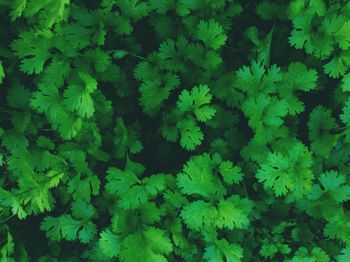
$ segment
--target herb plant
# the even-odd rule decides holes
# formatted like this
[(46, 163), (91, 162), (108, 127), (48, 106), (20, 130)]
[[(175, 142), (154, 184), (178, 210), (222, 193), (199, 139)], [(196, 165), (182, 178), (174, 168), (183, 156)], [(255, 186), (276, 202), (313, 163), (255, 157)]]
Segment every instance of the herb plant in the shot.
[(237, 1), (231, 0), (0, 0), (0, 261), (58, 261), (115, 261), (138, 262), (189, 261), (229, 262), (246, 261), (325, 262), (331, 261), (350, 262), (350, 2), (342, 0)]

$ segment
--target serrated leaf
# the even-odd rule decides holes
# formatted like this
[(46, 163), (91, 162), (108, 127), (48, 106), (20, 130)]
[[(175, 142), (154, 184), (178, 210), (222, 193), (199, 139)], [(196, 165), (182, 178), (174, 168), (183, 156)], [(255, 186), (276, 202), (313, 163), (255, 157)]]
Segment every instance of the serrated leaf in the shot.
[(228, 161), (224, 161), (220, 164), (219, 168), (219, 172), (223, 177), (225, 182), (230, 184), (234, 184), (238, 183), (243, 179), (243, 175), (239, 166), (233, 166), (232, 162)]
[(112, 258), (117, 256), (119, 252), (120, 246), (120, 242), (119, 238), (108, 229), (106, 229), (100, 233), (100, 237), (98, 243), (99, 248), (100, 248), (104, 255), (108, 258)]
[(198, 121), (205, 122), (213, 117), (216, 111), (213, 107), (209, 105), (213, 96), (209, 93), (210, 89), (205, 85), (200, 85), (193, 87), (191, 91), (184, 90), (180, 95), (177, 104), (177, 106), (181, 112), (193, 112), (196, 117)]
[(170, 253), (172, 250), (172, 245), (169, 238), (168, 238), (163, 230), (153, 227), (145, 227), (142, 231), (131, 234), (126, 237), (122, 242), (121, 247), (120, 258), (124, 261), (129, 262), (140, 261), (151, 262), (155, 261), (160, 262), (167, 262), (165, 255)]
[(205, 44), (207, 48), (211, 48), (215, 50), (218, 49), (225, 44), (227, 38), (222, 27), (218, 22), (213, 19), (211, 19), (207, 21), (201, 20), (199, 23), (197, 27), (196, 34), (196, 38), (200, 40)]
[(180, 142), (181, 146), (186, 149), (189, 150), (194, 150), (197, 146), (201, 144), (202, 140), (204, 139), (204, 135), (200, 128), (196, 123), (195, 121), (191, 119), (186, 119), (188, 120), (183, 120), (179, 122), (178, 121), (177, 127), (179, 130), (181, 135)]

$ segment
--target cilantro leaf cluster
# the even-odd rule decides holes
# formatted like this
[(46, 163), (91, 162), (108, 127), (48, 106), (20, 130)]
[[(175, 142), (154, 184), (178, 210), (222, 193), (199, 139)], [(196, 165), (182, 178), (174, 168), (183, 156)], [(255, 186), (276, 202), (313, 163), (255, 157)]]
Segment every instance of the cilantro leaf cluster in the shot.
[(350, 2), (341, 0), (290, 0), (286, 1), (196, 0), (0, 0), (0, 195), (0, 261), (122, 261), (129, 262), (202, 261), (217, 262), (260, 261), (311, 262), (350, 262)]

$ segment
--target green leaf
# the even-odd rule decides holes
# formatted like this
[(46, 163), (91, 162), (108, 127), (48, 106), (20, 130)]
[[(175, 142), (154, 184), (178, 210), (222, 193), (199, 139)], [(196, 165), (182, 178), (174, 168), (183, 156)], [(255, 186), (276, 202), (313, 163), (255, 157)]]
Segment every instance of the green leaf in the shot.
[(177, 175), (177, 184), (183, 194), (188, 195), (199, 195), (205, 198), (210, 199), (216, 195), (223, 196), (226, 192), (226, 190), (221, 183), (217, 176), (214, 175), (213, 168), (222, 161), (216, 157), (211, 158), (209, 154), (204, 154), (197, 156), (193, 157), (184, 165), (183, 172)]
[(57, 89), (53, 86), (47, 86), (39, 85), (39, 91), (34, 92), (31, 99), (30, 104), (33, 109), (40, 113), (54, 114), (59, 112), (61, 108), (59, 104), (63, 102), (62, 98), (59, 93)]
[(213, 19), (211, 19), (207, 21), (201, 20), (197, 26), (196, 33), (196, 38), (204, 43), (207, 48), (211, 48), (215, 50), (216, 50), (223, 46), (227, 40), (227, 36), (226, 36), (222, 27), (218, 22)]
[(139, 185), (135, 186), (134, 186), (127, 190), (124, 194), (120, 195), (120, 200), (119, 198), (118, 204), (120, 207), (126, 210), (139, 208), (140, 206), (146, 203), (149, 199), (149, 195), (143, 186), (137, 186)]
[(90, 242), (94, 239), (97, 232), (97, 230), (96, 225), (91, 222), (86, 222), (88, 223), (84, 223), (78, 234), (79, 239), (81, 243), (86, 244)]
[(62, 240), (61, 239), (62, 237), (60, 223), (60, 219), (55, 217), (53, 217), (47, 216), (43, 221), (40, 226), (41, 229), (46, 232), (46, 236), (50, 239), (56, 241)]
[(142, 181), (138, 179), (136, 175), (131, 171), (124, 170), (124, 171), (114, 168), (109, 168), (107, 172), (107, 180), (106, 189), (108, 193), (118, 196), (118, 205), (122, 208), (127, 210), (130, 209), (134, 209), (138, 208), (144, 204), (148, 202), (149, 199), (156, 196), (157, 194), (165, 189), (165, 177), (163, 174), (159, 174), (153, 175), (149, 177), (144, 178)]
[(223, 60), (219, 53), (218, 53), (214, 50), (209, 49), (209, 50), (204, 48), (204, 46), (198, 43), (195, 43), (191, 44), (187, 47), (188, 51), (187, 55), (189, 60), (190, 60), (195, 64), (205, 70), (213, 70), (217, 69), (219, 65), (223, 63)]
[(159, 79), (151, 81), (146, 81), (142, 83), (139, 89), (141, 94), (140, 101), (140, 102), (144, 109), (144, 112), (152, 116), (154, 116), (160, 109), (163, 105), (164, 101), (169, 97), (170, 93), (170, 89), (165, 87), (161, 87), (162, 83)]
[[(263, 38), (261, 39), (259, 35), (259, 33), (256, 27), (252, 26), (253, 27), (249, 27), (245, 33), (246, 37), (255, 45), (254, 52), (257, 52), (257, 62), (261, 63), (264, 65), (269, 65), (270, 61), (271, 45), (274, 28), (272, 28), (270, 32)], [(257, 8), (257, 12), (259, 13), (259, 8), (262, 9), (264, 8), (264, 4), (268, 5), (268, 10), (269, 10), (273, 9), (274, 5), (273, 3), (268, 3), (264, 2), (260, 4), (259, 4)]]
[(71, 210), (73, 216), (69, 215), (63, 215), (59, 217), (46, 217), (41, 224), (41, 229), (45, 231), (48, 238), (57, 241), (64, 239), (71, 241), (78, 239), (80, 240), (80, 242), (85, 244), (90, 242), (95, 236), (97, 232), (96, 225), (91, 222), (91, 220), (94, 216), (96, 212), (92, 205), (88, 203), (80, 201), (77, 201), (72, 204)]
[(23, 133), (18, 131), (12, 130), (10, 131), (5, 132), (5, 133), (2, 137), (2, 146), (6, 147), (9, 151), (15, 151), (17, 150), (22, 151), (26, 151), (29, 145), (29, 141), (28, 141), (27, 137), (25, 137)]
[(192, 202), (184, 206), (181, 212), (181, 216), (185, 223), (189, 228), (194, 230), (199, 231), (207, 227), (214, 226), (219, 229), (225, 228), (228, 229), (242, 228), (248, 225), (249, 223), (248, 215), (251, 209), (251, 205), (249, 201), (240, 199), (238, 196), (233, 196), (225, 200), (221, 200), (216, 207), (212, 203), (199, 200)]
[(269, 153), (265, 162), (261, 164), (260, 168), (257, 173), (256, 176), (261, 183), (263, 183), (266, 189), (272, 189), (274, 194), (277, 196), (284, 196), (289, 192), (293, 193), (295, 198), (300, 198), (311, 190), (313, 175), (311, 168), (312, 164), (312, 159), (311, 155), (305, 146), (300, 142), (295, 142), (285, 154), (277, 152)]
[(262, 64), (255, 61), (252, 61), (252, 63), (250, 67), (248, 66), (244, 66), (241, 68), (237, 70), (236, 75), (237, 79), (236, 84), (237, 87), (249, 93), (251, 93), (253, 89), (260, 89), (260, 87), (261, 81), (265, 73), (265, 70)]
[(276, 17), (278, 17), (284, 15), (285, 9), (284, 11), (284, 7), (282, 4), (276, 3), (272, 1), (265, 1), (267, 0), (260, 2), (257, 6), (256, 11), (259, 16), (264, 20), (270, 20)]
[(54, 129), (58, 131), (60, 135), (64, 140), (68, 140), (76, 136), (80, 130), (82, 126), (82, 122), (80, 118), (77, 118), (68, 113), (63, 105), (64, 101), (62, 96), (59, 93), (57, 87), (50, 85), (46, 86), (40, 83), (39, 87), (39, 91), (33, 93), (30, 102), (31, 107), (40, 113), (45, 113), (49, 121), (52, 125)]
[(249, 117), (249, 125), (259, 134), (261, 130), (265, 129), (269, 127), (280, 127), (284, 122), (283, 117), (287, 115), (288, 111), (288, 103), (284, 100), (278, 100), (265, 95), (261, 93), (258, 97), (254, 98), (253, 97), (246, 100), (243, 104), (243, 110), (245, 115)]
[(10, 15), (12, 20), (14, 20), (19, 17), (23, 15), (22, 14), (25, 9), (27, 2), (27, 0), (13, 0), (10, 6), (11, 10)]
[(116, 50), (114, 51), (113, 52), (113, 57), (117, 59), (121, 59), (128, 55), (130, 53), (125, 50)]
[(326, 10), (326, 5), (323, 0), (313, 0), (315, 1), (305, 3), (305, 1), (303, 0), (294, 0), (290, 2), (288, 9), (289, 15), (293, 18), (300, 15), (305, 15), (305, 11), (308, 16), (312, 17), (313, 14), (316, 14), (322, 17), (325, 14)]
[(91, 95), (97, 88), (97, 84), (96, 80), (89, 75), (85, 73), (79, 73), (79, 75), (85, 84), (85, 88), (79, 85), (72, 84), (65, 90), (64, 95), (64, 103), (67, 109), (73, 112), (76, 111), (80, 117), (88, 118), (92, 117), (95, 111), (94, 101)]
[(0, 253), (5, 261), (7, 261), (7, 257), (8, 258), (13, 254), (15, 249), (15, 245), (13, 237), (9, 231), (8, 230), (6, 236), (4, 240), (5, 243), (2, 242), (1, 245)]
[(204, 135), (200, 128), (193, 119), (189, 118), (190, 119), (184, 119), (177, 123), (177, 127), (179, 130), (181, 135), (180, 142), (181, 146), (186, 149), (189, 150), (194, 150), (197, 146), (201, 144), (202, 140), (204, 139)]
[(211, 244), (211, 245), (206, 247), (205, 250), (203, 257), (206, 261), (213, 262), (225, 262), (223, 261), (231, 262), (242, 261), (243, 255), (243, 250), (239, 245), (235, 244), (231, 244), (224, 239), (220, 240), (217, 240), (216, 243)]
[(25, 31), (20, 33), (19, 39), (15, 40), (11, 45), (12, 50), (14, 51), (15, 55), (21, 58), (21, 63), (20, 67), (23, 72), (29, 74), (38, 74), (42, 72), (44, 68), (44, 65), (49, 58), (51, 57), (50, 53), (51, 43), (49, 38), (51, 37), (50, 34), (47, 34), (34, 31)]
[(94, 207), (90, 204), (86, 202), (82, 201), (76, 201), (74, 202), (73, 203), (71, 209), (73, 217), (77, 219), (83, 220), (91, 218), (95, 215), (96, 211)]
[(243, 180), (243, 175), (239, 166), (233, 166), (232, 162), (228, 161), (224, 161), (220, 164), (219, 168), (219, 172), (223, 177), (225, 182), (229, 184), (236, 184)]
[(349, 248), (345, 248), (341, 250), (341, 254), (337, 256), (337, 262), (346, 262), (350, 260), (350, 250)]
[(47, 0), (43, 1), (27, 0), (29, 1), (23, 0), (14, 0), (11, 6), (12, 11), (11, 14), (11, 18), (14, 20), (19, 17), (24, 13), (24, 17), (25, 16), (29, 18), (37, 15), (41, 26), (50, 28), (56, 23), (64, 19), (65, 10), (65, 6), (69, 4), (71, 0)]
[(213, 223), (214, 220), (217, 216), (217, 211), (214, 206), (213, 206), (208, 202), (206, 202), (202, 200), (198, 200), (191, 203), (187, 205), (183, 208), (181, 212), (181, 216), (185, 223), (189, 228), (193, 230), (198, 231), (205, 225), (209, 225)]
[(129, 235), (122, 241), (120, 252), (120, 256), (121, 260), (128, 262), (140, 261), (151, 262), (155, 261), (160, 262), (167, 262), (165, 255), (169, 254), (172, 250), (172, 245), (170, 239), (166, 236), (165, 231), (158, 228), (152, 227), (145, 227), (143, 230)]
[(343, 111), (341, 115), (340, 113), (340, 118), (341, 120), (346, 126), (347, 127), (345, 131), (344, 131), (346, 138), (346, 139), (349, 143), (350, 139), (350, 105), (350, 97), (349, 97), (346, 102), (344, 108), (343, 106)]
[(123, 158), (128, 154), (135, 154), (141, 152), (143, 148), (142, 142), (139, 139), (138, 127), (137, 125), (129, 126), (127, 127), (124, 122), (123, 118), (119, 117), (118, 116), (116, 126), (114, 129), (114, 142), (116, 150), (115, 154), (118, 159)]
[(98, 243), (99, 248), (100, 248), (104, 255), (105, 256), (110, 259), (117, 256), (119, 254), (120, 248), (120, 239), (108, 229), (106, 229), (100, 233), (100, 237)]
[(296, 49), (301, 49), (305, 46), (304, 45), (309, 43), (310, 41), (310, 36), (309, 32), (310, 28), (310, 21), (312, 17), (310, 16), (299, 16), (292, 20), (293, 24), (293, 30), (289, 38), (289, 42), (291, 46), (295, 46)]
[(265, 244), (263, 244), (259, 251), (259, 255), (266, 258), (270, 258), (270, 259), (274, 257), (277, 252), (279, 251), (275, 244), (267, 243)]
[(24, 87), (20, 85), (13, 85), (12, 87), (8, 89), (7, 97), (7, 101), (8, 105), (12, 108), (19, 109), (25, 109), (29, 108), (30, 99), (31, 93), (29, 89)]
[(59, 218), (59, 223), (62, 234), (62, 238), (63, 238), (69, 241), (72, 241), (77, 239), (78, 232), (81, 227), (81, 223), (78, 221), (74, 219), (69, 215), (64, 215), (60, 217)]
[[(97, 72), (101, 73), (106, 71), (108, 68), (112, 66), (111, 61), (111, 59), (109, 53), (99, 48), (95, 48), (97, 49), (89, 50), (85, 53), (85, 57), (89, 59), (91, 63), (94, 67), (96, 71)], [(90, 81), (94, 81), (94, 78), (93, 80), (92, 77)]]
[(337, 78), (345, 75), (350, 64), (350, 54), (348, 53), (341, 53), (340, 55), (333, 57), (333, 59), (331, 61), (324, 65), (324, 72), (333, 78)]
[(325, 236), (330, 238), (331, 239), (336, 239), (348, 245), (349, 245), (350, 241), (350, 226), (348, 222), (348, 218), (340, 213), (336, 213), (333, 217), (326, 219), (328, 220), (326, 225), (324, 229), (324, 234)]
[(340, 174), (339, 175), (337, 171), (328, 171), (321, 174), (319, 180), (322, 186), (322, 189), (320, 186), (316, 185), (315, 184), (314, 189), (312, 193), (309, 197), (311, 199), (316, 200), (314, 199), (318, 199), (323, 195), (327, 195), (336, 201), (336, 203), (342, 203), (346, 201), (350, 200), (350, 186), (346, 184), (346, 178), (345, 176)]
[(61, 87), (64, 83), (64, 81), (68, 76), (70, 72), (71, 68), (69, 63), (67, 61), (53, 58), (53, 59), (50, 64), (46, 67), (42, 74), (42, 76), (41, 81), (43, 86), (53, 86), (57, 88)]
[(239, 205), (240, 198), (235, 197), (231, 198), (227, 199), (229, 200), (220, 200), (220, 201), (217, 207), (218, 214), (215, 220), (215, 225), (219, 228), (226, 228), (231, 229), (238, 228), (242, 228), (247, 225), (248, 225), (249, 221), (247, 215), (249, 211), (247, 207), (247, 211), (242, 208), (245, 208)]
[(3, 66), (1, 60), (0, 63), (0, 83), (1, 85), (5, 76), (5, 74)]
[(124, 16), (135, 20), (136, 21), (147, 15), (151, 10), (151, 9), (147, 2), (140, 2), (137, 0), (122, 0), (118, 1), (113, 1), (120, 7), (121, 11), (121, 12)]
[[(329, 34), (325, 34), (322, 32), (330, 30), (329, 26), (329, 21), (323, 23), (319, 25), (316, 31), (313, 26), (313, 15), (303, 15), (301, 12), (298, 16), (292, 19), (293, 29), (289, 38), (289, 43), (293, 46), (298, 49), (304, 48), (307, 54), (313, 54), (317, 57), (323, 59), (328, 58), (334, 48), (333, 45), (333, 37)], [(319, 1), (311, 2), (316, 6)], [(307, 12), (313, 9), (307, 9), (302, 12)], [(300, 5), (303, 6), (303, 4)]]
[(144, 187), (148, 194), (153, 197), (154, 196), (155, 196), (160, 192), (161, 192), (165, 189), (166, 183), (167, 175), (163, 174), (154, 174), (154, 175), (144, 178), (142, 182), (144, 185)]
[(350, 73), (349, 73), (345, 75), (342, 79), (341, 85), (341, 89), (345, 92), (350, 92)]
[(193, 87), (191, 91), (183, 90), (180, 95), (177, 104), (178, 109), (182, 112), (186, 113), (187, 112), (193, 112), (196, 117), (198, 121), (205, 122), (213, 118), (216, 112), (214, 108), (210, 104), (212, 97), (210, 93), (210, 89), (205, 85), (201, 85)]
[(134, 185), (138, 184), (141, 182), (133, 172), (127, 171), (123, 171), (119, 169), (115, 168), (109, 168), (107, 171), (107, 177), (106, 177), (108, 182), (106, 185), (106, 190), (111, 194), (121, 194), (128, 190)]
[(308, 123), (309, 133), (309, 138), (311, 142), (311, 148), (314, 153), (322, 156), (327, 157), (330, 153), (336, 142), (336, 137), (330, 133), (332, 130), (338, 127), (338, 126), (335, 120), (332, 116), (332, 112), (328, 109), (327, 109), (322, 106), (318, 106), (310, 113), (310, 119)]
[(0, 189), (0, 206), (3, 206), (11, 208), (11, 210), (12, 214), (17, 216), (21, 220), (27, 217), (27, 213), (22, 206), (22, 205), (18, 199), (12, 194), (9, 192), (1, 188)]
[(80, 174), (72, 178), (71, 179), (68, 183), (68, 192), (72, 195), (75, 200), (81, 200), (90, 201), (92, 195), (96, 196), (97, 195), (99, 194), (100, 185), (100, 181), (97, 176), (93, 175), (87, 177), (82, 179)]
[(179, 37), (177, 41), (174, 41), (170, 39), (167, 39), (160, 44), (159, 51), (159, 58), (162, 59), (162, 67), (170, 71), (179, 72), (183, 72), (184, 74), (187, 70), (185, 62), (186, 57), (188, 54), (188, 46), (189, 44), (187, 39), (183, 37)]
[(345, 50), (349, 48), (350, 46), (350, 22), (348, 21), (344, 23), (338, 31), (334, 33), (334, 36), (339, 45), (339, 47)]
[(295, 252), (295, 256), (290, 260), (291, 262), (310, 261), (330, 262), (330, 259), (327, 253), (320, 248), (319, 247), (315, 247), (309, 252), (307, 248), (303, 247), (301, 247)]
[(284, 77), (284, 80), (288, 82), (290, 88), (297, 89), (307, 92), (316, 88), (316, 83), (318, 78), (317, 71), (314, 69), (309, 69), (303, 64), (299, 62), (293, 62), (295, 63), (291, 63), (288, 67), (288, 70)]

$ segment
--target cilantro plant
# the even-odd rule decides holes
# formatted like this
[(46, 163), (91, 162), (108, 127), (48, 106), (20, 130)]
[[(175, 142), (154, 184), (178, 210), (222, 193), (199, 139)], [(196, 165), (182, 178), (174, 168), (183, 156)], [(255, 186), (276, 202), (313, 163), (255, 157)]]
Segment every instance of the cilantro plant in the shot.
[(197, 0), (0, 0), (0, 261), (54, 261), (113, 261), (136, 262), (191, 261), (225, 262), (252, 261), (315, 262), (350, 262), (350, 2), (342, 0), (291, 0), (285, 1)]

